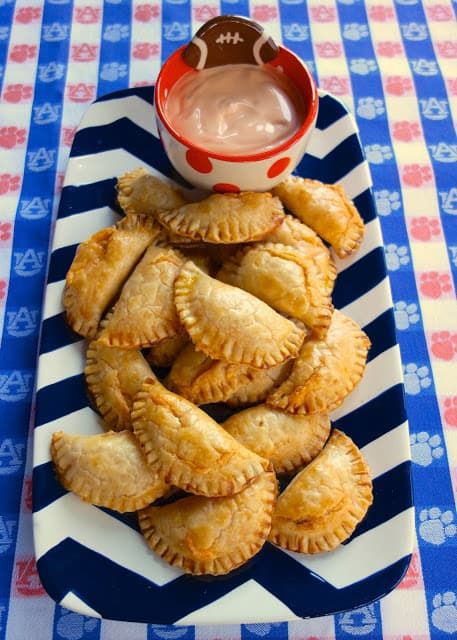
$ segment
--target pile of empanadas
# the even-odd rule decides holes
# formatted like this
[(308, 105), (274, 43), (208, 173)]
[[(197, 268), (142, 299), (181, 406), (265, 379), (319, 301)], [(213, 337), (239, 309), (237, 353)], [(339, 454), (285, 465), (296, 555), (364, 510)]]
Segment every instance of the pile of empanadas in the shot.
[[(89, 395), (101, 415), (106, 433), (90, 436), (54, 433), (51, 448), (56, 472), (63, 485), (89, 503), (123, 512), (138, 511), (140, 527), (150, 547), (168, 562), (192, 574), (224, 574), (243, 564), (258, 552), (267, 540), (286, 549), (310, 554), (332, 550), (351, 535), (372, 502), (372, 486), (368, 468), (357, 446), (344, 433), (331, 429), (329, 413), (339, 406), (362, 377), (370, 342), (358, 325), (333, 307), (331, 297), (337, 270), (323, 237), (341, 258), (356, 250), (364, 233), (359, 213), (340, 188), (293, 176), (270, 193), (215, 194), (194, 203), (165, 182), (138, 168), (118, 179), (118, 201), (126, 216), (114, 226), (100, 231), (81, 244), (67, 275), (64, 300), (67, 321), (74, 331), (89, 339), (85, 372)], [(198, 406), (222, 402), (231, 416), (220, 424)], [(293, 478), (278, 498), (278, 478)]]

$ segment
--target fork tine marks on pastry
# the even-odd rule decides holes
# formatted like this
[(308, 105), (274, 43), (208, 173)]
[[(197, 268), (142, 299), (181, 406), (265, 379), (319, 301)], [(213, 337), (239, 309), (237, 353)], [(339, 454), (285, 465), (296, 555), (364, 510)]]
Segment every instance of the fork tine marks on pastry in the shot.
[(159, 476), (149, 469), (141, 448), (132, 433), (125, 431), (118, 432), (108, 432), (103, 434), (86, 436), (57, 432), (52, 435), (51, 453), (56, 472), (62, 484), (67, 490), (72, 491), (86, 502), (122, 512), (135, 511), (144, 507), (165, 494), (169, 487)]
[(186, 201), (179, 191), (164, 181), (152, 175), (144, 167), (140, 167), (132, 171), (126, 173), (119, 177), (117, 181), (117, 196), (119, 204), (125, 213), (129, 215), (136, 214), (154, 215), (158, 209), (166, 210), (181, 207)]
[(247, 192), (239, 194), (214, 194), (202, 201), (185, 205), (177, 209), (171, 210), (160, 210), (157, 214), (157, 219), (166, 229), (179, 235), (191, 238), (195, 241), (203, 241), (207, 243), (226, 244), (255, 241), (260, 239), (280, 225), (284, 217), (283, 209), (279, 199), (268, 193), (256, 193)]
[(312, 554), (332, 550), (351, 535), (357, 525), (363, 518), (372, 502), (372, 484), (368, 467), (360, 451), (350, 438), (338, 430), (334, 430), (327, 444), (318, 456), (295, 477), (278, 499), (269, 540), (274, 543), (289, 550)]
[(165, 249), (151, 245), (126, 283), (110, 317), (107, 321), (100, 334), (98, 340), (101, 344), (126, 348), (142, 348), (150, 346), (159, 341), (176, 335), (180, 330), (180, 325), (173, 299), (173, 288), (174, 282), (183, 262), (179, 254), (171, 249)]
[(94, 340), (90, 344), (87, 351), (85, 373), (86, 380), (89, 392), (103, 418), (105, 429), (119, 431), (126, 429), (131, 430), (131, 411), (133, 404), (133, 399), (145, 380), (153, 375), (152, 370), (142, 355), (140, 351), (107, 347)]
[(173, 364), (166, 380), (167, 387), (197, 405), (222, 402), (227, 400), (242, 387), (250, 382), (251, 368), (244, 365), (239, 365), (211, 359), (205, 354), (196, 350), (194, 345), (190, 342), (180, 353)]
[(175, 303), (182, 323), (198, 350), (202, 351), (214, 359), (264, 368), (275, 366), (297, 355), (304, 338), (304, 332), (290, 321), (282, 317), (267, 305), (249, 293), (221, 282), (203, 273), (191, 262), (186, 262), (175, 282)]
[(330, 243), (339, 258), (343, 258), (352, 253), (359, 247), (364, 235), (364, 225), (359, 213), (353, 204), (346, 196), (342, 186), (325, 184), (316, 180), (306, 179), (294, 176), (281, 183), (273, 189), (273, 193), (280, 198), (283, 203), (291, 212), (317, 232), (323, 239)]
[(72, 264), (67, 274), (63, 300), (67, 321), (73, 330), (86, 337), (91, 338), (95, 336), (101, 317), (116, 296), (136, 264), (148, 246), (160, 234), (160, 227), (152, 219), (142, 216), (129, 216), (112, 227), (102, 229), (80, 245)]
[(217, 274), (217, 278), (227, 283), (241, 288), (253, 294), (280, 312), (302, 321), (319, 336), (324, 336), (330, 323), (333, 307), (326, 282), (327, 274), (322, 273), (311, 252), (307, 253), (297, 247), (274, 243), (259, 243), (252, 247), (245, 248), (227, 262)]
[(355, 322), (335, 309), (327, 335), (323, 340), (313, 339), (305, 342), (298, 357), (294, 362), (290, 376), (268, 396), (266, 403), (270, 406), (296, 414), (329, 413), (340, 405), (361, 379), (364, 372), (370, 342), (367, 336)]
[(187, 497), (165, 506), (146, 508), (139, 512), (139, 522), (141, 530), (152, 550), (172, 565), (179, 567), (188, 573), (199, 575), (203, 574), (220, 575), (228, 573), (246, 562), (261, 550), (270, 531), (272, 518), (277, 492), (277, 483), (274, 473), (267, 471), (257, 476), (239, 493), (233, 496), (214, 498), (198, 496)]
[(257, 475), (268, 468), (268, 461), (258, 456), (241, 445), (210, 417), (189, 401), (169, 391), (153, 378), (145, 382), (134, 403), (132, 414), (133, 429), (146, 455), (147, 462), (152, 470), (158, 473), (169, 483), (196, 494), (208, 496), (217, 496), (230, 495), (238, 492)]
[(328, 415), (318, 414), (310, 416), (295, 416), (269, 407), (265, 405), (259, 405), (240, 412), (230, 417), (222, 425), (231, 435), (246, 447), (272, 463), (277, 474), (293, 472), (307, 464), (321, 451), (330, 433), (330, 421)]

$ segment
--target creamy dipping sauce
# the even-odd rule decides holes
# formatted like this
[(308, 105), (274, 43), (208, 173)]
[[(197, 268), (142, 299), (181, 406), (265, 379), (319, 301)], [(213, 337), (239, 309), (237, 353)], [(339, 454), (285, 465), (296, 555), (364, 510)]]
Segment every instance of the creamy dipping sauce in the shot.
[(271, 67), (246, 64), (231, 64), (189, 73), (180, 78), (170, 91), (165, 104), (165, 115), (173, 128), (192, 143), (208, 151), (228, 155), (248, 155), (275, 148), (290, 139), (303, 123), (306, 113), (304, 101), (296, 87), (288, 77)]

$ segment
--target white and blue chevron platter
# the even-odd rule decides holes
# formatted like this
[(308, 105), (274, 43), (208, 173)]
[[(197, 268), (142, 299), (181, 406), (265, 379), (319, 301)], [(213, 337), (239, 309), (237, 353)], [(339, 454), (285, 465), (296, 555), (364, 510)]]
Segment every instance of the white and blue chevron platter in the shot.
[(369, 170), (362, 152), (355, 122), (344, 106), (330, 95), (321, 92), (317, 127), (297, 173), (331, 183), (340, 182), (359, 210), (366, 224), (366, 236), (360, 251), (346, 260), (337, 260), (339, 275), (333, 299), (335, 305), (362, 325), (373, 343), (363, 381), (332, 416), (335, 425), (354, 438), (370, 465), (374, 479), (374, 504), (349, 541), (332, 553), (313, 556), (287, 552), (269, 544), (248, 564), (225, 577), (190, 577), (164, 563), (146, 547), (133, 514), (125, 516), (86, 504), (63, 489), (54, 476), (49, 449), (51, 435), (55, 430), (86, 434), (101, 432), (100, 422), (87, 399), (83, 375), (86, 342), (67, 328), (63, 317), (62, 294), (66, 274), (80, 241), (119, 218), (115, 210), (115, 176), (141, 165), (182, 184), (167, 160), (157, 136), (153, 114), (153, 87), (143, 87), (110, 94), (90, 106), (79, 128), (73, 144), (56, 224), (44, 307), (38, 381), (34, 451), (33, 500), (35, 546), (39, 574), (46, 589), (55, 601), (78, 612), (117, 620), (171, 624), (272, 622), (322, 615), (357, 607), (385, 595), (398, 583), (407, 568), (413, 547), (414, 529), (410, 474), (410, 457), (399, 351), (396, 341), (389, 284), (386, 273), (381, 232), (373, 203)]

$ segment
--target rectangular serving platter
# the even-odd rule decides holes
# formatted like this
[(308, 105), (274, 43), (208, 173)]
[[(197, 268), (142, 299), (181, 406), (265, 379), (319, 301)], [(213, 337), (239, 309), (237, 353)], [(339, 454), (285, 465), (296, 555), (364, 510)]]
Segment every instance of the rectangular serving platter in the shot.
[(339, 612), (369, 603), (392, 590), (406, 571), (413, 548), (414, 526), (410, 476), (410, 455), (399, 351), (395, 335), (390, 288), (385, 266), (382, 237), (372, 198), (370, 173), (363, 153), (354, 119), (341, 102), (329, 94), (321, 91), (318, 120), (307, 153), (295, 173), (330, 183), (341, 183), (366, 222), (366, 236), (358, 253), (344, 260), (335, 259), (339, 273), (333, 299), (334, 305), (357, 321), (373, 342), (364, 379), (332, 417), (333, 424), (351, 436), (364, 453), (374, 477), (374, 504), (349, 541), (333, 552), (311, 556), (284, 551), (267, 543), (261, 552), (245, 566), (225, 577), (191, 577), (168, 565), (150, 551), (139, 532), (134, 514), (122, 515), (84, 503), (74, 495), (65, 491), (54, 477), (49, 448), (52, 433), (59, 430), (81, 434), (101, 433), (101, 424), (86, 395), (83, 373), (86, 343), (65, 325), (62, 304), (64, 280), (79, 243), (119, 218), (115, 204), (115, 177), (142, 164), (155, 174), (182, 184), (163, 152), (154, 123), (152, 86), (112, 93), (92, 104), (81, 122), (72, 147), (55, 228), (44, 307), (37, 387), (37, 406), (34, 439), (33, 514), (37, 566), (44, 587), (55, 601), (76, 612), (110, 619), (161, 624), (206, 624), (275, 622)]

